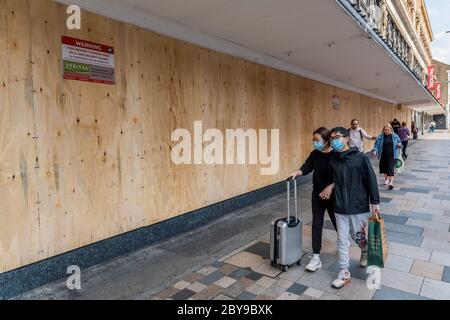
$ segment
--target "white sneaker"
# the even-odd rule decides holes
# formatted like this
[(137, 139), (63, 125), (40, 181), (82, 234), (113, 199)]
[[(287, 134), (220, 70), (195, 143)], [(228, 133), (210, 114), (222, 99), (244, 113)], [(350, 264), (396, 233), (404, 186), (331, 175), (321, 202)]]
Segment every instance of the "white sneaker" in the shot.
[(366, 250), (366, 252), (362, 251), (361, 254), (360, 262), (360, 266), (364, 268), (367, 267), (368, 263), (368, 254)]
[(333, 288), (337, 289), (341, 289), (345, 286), (351, 283), (351, 275), (349, 271), (347, 270), (340, 270), (342, 271), (338, 274), (338, 278), (335, 280), (334, 280), (332, 284)]
[(314, 255), (311, 259), (310, 263), (305, 267), (306, 270), (312, 272), (318, 271), (317, 270), (322, 268), (322, 264), (319, 255)]

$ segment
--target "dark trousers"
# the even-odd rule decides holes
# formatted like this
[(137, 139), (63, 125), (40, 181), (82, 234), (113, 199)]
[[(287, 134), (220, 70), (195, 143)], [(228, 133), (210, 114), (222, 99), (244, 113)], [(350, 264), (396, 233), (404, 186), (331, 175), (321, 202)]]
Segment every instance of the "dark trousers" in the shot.
[(335, 214), (335, 201), (334, 196), (328, 200), (324, 200), (320, 198), (319, 193), (313, 191), (312, 198), (312, 212), (313, 216), (312, 229), (312, 246), (314, 254), (320, 254), (322, 247), (322, 233), (324, 222), (325, 211), (327, 211), (335, 230), (337, 230)]
[(402, 150), (402, 154), (404, 160), (407, 156), (406, 152), (408, 145), (408, 141), (402, 141), (403, 148)]

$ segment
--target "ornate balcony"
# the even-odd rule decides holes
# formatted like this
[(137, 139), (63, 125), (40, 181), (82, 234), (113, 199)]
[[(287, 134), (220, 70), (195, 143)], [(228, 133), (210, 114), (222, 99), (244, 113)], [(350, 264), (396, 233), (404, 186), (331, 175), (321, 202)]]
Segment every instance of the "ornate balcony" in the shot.
[(381, 0), (348, 0), (355, 8), (359, 13), (370, 25), (375, 31), (379, 32), (381, 25)]
[(393, 18), (387, 7), (386, 0), (347, 0), (366, 21), (374, 31), (378, 33), (383, 40), (388, 46), (409, 69), (421, 83), (424, 83), (426, 79), (425, 73), (421, 66), (418, 63), (416, 58), (412, 52), (413, 52), (405, 37)]

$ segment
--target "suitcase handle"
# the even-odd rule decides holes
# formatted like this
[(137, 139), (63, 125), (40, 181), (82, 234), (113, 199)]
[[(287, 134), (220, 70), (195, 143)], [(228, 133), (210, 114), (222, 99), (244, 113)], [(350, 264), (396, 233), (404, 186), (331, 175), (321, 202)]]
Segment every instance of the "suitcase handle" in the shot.
[(294, 183), (294, 198), (295, 202), (294, 204), (295, 210), (295, 214), (296, 222), (298, 219), (298, 207), (297, 188), (297, 182), (296, 178), (292, 179), (288, 179), (287, 182), (287, 220), (289, 223), (290, 219), (290, 181), (293, 181)]

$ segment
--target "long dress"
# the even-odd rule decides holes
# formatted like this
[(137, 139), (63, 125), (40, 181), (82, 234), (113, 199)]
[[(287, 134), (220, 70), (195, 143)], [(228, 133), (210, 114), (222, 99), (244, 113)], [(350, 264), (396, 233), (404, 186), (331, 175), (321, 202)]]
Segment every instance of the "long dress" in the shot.
[(386, 174), (389, 176), (394, 176), (395, 174), (394, 166), (395, 162), (394, 161), (393, 140), (392, 135), (384, 135), (384, 140), (381, 158), (380, 161), (380, 174)]

